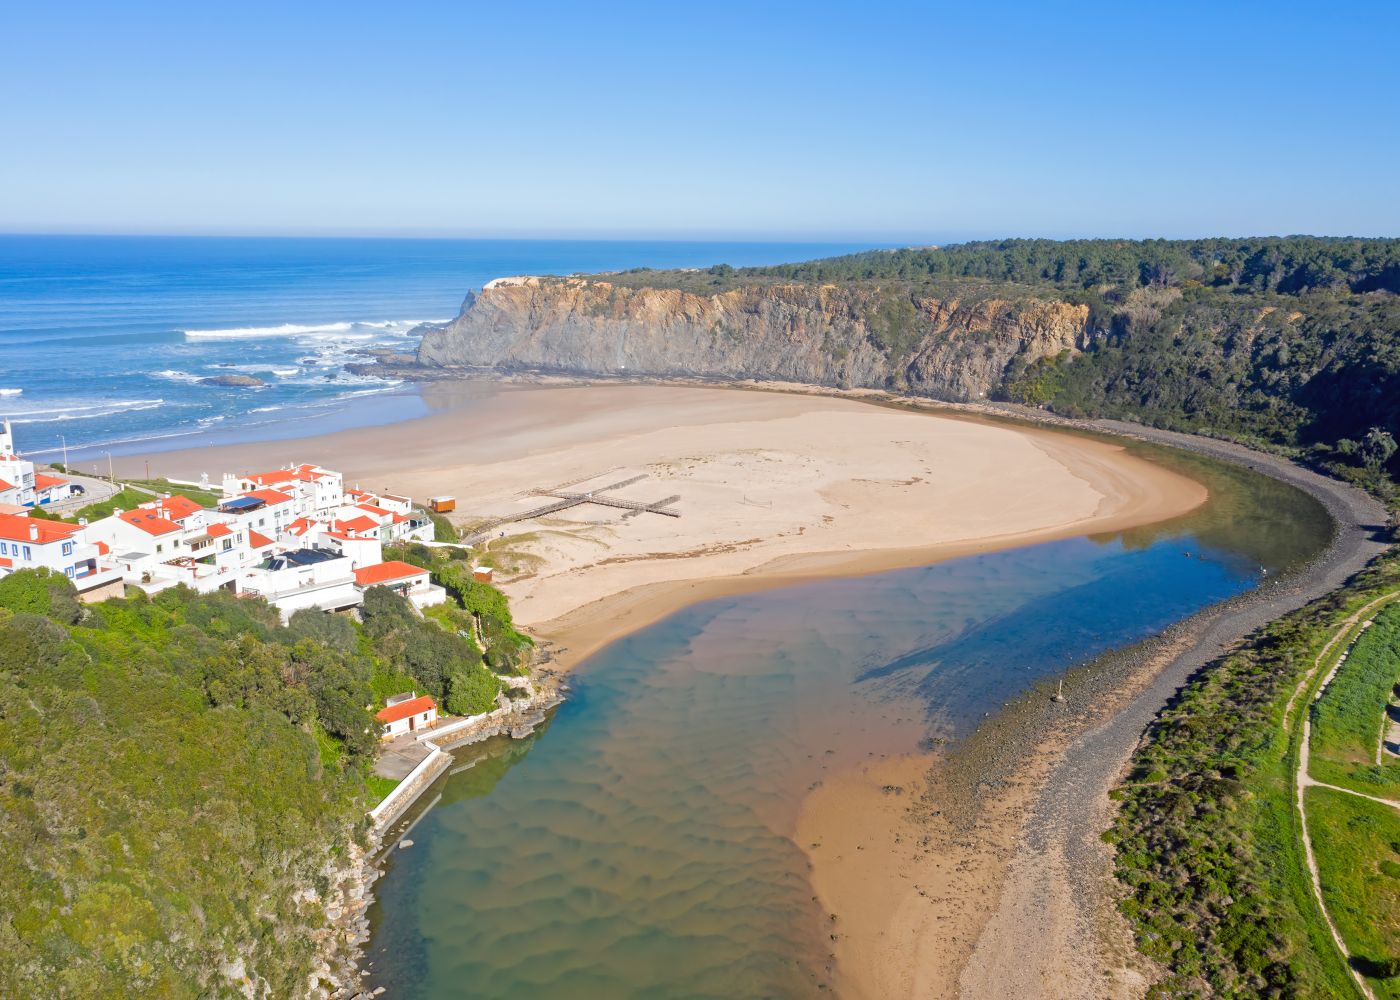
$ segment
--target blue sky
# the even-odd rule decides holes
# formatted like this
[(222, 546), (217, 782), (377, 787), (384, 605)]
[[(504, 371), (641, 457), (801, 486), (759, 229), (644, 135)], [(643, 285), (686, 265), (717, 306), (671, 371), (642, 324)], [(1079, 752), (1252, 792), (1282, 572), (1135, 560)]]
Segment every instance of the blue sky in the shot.
[(836, 238), (922, 242), (980, 236), (1333, 234), (1400, 235), (1400, 4), (1056, 3), (787, 4), (161, 3), (5, 3), (0, 13), (0, 231)]

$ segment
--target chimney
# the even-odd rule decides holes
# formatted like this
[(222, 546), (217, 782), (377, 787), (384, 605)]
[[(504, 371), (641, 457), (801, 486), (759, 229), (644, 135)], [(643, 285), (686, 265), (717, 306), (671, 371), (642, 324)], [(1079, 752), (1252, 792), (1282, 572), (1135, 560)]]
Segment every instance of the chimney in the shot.
[(29, 536), (31, 541), (37, 542), (39, 538), (39, 532), (37, 523), (31, 523), (29, 526)]
[(89, 523), (87, 517), (80, 517), (78, 522), (80, 527), (86, 527)]

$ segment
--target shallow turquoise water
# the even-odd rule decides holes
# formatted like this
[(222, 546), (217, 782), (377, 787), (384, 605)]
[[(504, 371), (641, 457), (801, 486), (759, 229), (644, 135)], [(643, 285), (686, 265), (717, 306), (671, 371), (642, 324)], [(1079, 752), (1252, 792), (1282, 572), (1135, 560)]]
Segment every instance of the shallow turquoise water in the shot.
[(501, 740), (464, 752), (461, 771), (442, 780), (424, 801), (440, 796), (413, 829), (414, 848), (396, 852), (377, 892), (372, 982), (402, 997), (728, 998), (814, 995), (827, 981), (822, 921), (807, 881), (807, 860), (789, 836), (800, 799), (826, 773), (872, 755), (904, 752), (925, 736), (959, 737), (1025, 685), (1114, 647), (1130, 643), (1215, 601), (1242, 591), (1325, 539), (1325, 524), (1312, 502), (1262, 481), (1254, 484), (1269, 506), (1242, 519), (1238, 494), (1175, 526), (1099, 540), (1075, 539), (861, 578), (825, 581), (696, 605), (608, 647), (577, 668), (573, 693), (546, 729), (524, 744)]

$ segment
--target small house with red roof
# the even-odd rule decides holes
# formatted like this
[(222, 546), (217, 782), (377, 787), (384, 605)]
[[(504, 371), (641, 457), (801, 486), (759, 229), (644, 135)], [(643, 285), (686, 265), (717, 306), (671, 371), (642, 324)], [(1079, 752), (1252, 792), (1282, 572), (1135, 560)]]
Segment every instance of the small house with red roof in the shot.
[(377, 712), (375, 718), (383, 726), (382, 739), (389, 740), (408, 733), (432, 728), (436, 724), (438, 713), (436, 702), (430, 695), (418, 696), (414, 691), (393, 696), (388, 699), (384, 708)]
[(405, 597), (420, 609), (446, 602), (447, 597), (445, 589), (431, 583), (429, 571), (402, 561), (389, 561), (355, 569), (354, 575), (357, 588), (362, 592), (376, 586), (384, 586)]

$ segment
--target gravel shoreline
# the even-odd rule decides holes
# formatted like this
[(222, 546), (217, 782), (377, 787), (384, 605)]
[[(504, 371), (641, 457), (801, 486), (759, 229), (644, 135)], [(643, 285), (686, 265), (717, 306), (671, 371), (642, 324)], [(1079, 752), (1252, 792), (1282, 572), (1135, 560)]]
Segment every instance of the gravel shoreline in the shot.
[[(1141, 995), (1153, 971), (1136, 953), (1129, 931), (1113, 909), (1112, 849), (1099, 837), (1111, 822), (1113, 807), (1108, 795), (1153, 719), (1192, 675), (1257, 629), (1334, 590), (1388, 547), (1388, 514), (1382, 505), (1360, 490), (1275, 457), (1230, 443), (1114, 421), (1071, 422), (1013, 410), (1011, 415), (1070, 428), (1094, 430), (1176, 448), (1247, 467), (1301, 489), (1322, 503), (1334, 521), (1334, 536), (1325, 551), (1301, 570), (1199, 612), (1141, 643), (1111, 653), (1068, 677), (1065, 705), (1052, 703), (1043, 687), (1016, 700), (952, 755), (938, 784), (945, 811), (948, 795), (963, 790), (973, 816), (989, 808), (999, 790), (1017, 788), (1032, 795), (1018, 815), (1020, 836), (998, 852), (1006, 874), (1003, 892), (983, 925), (962, 971), (961, 996), (1092, 997)], [(1038, 764), (1027, 767), (1013, 748), (1030, 744), (1050, 750)]]

